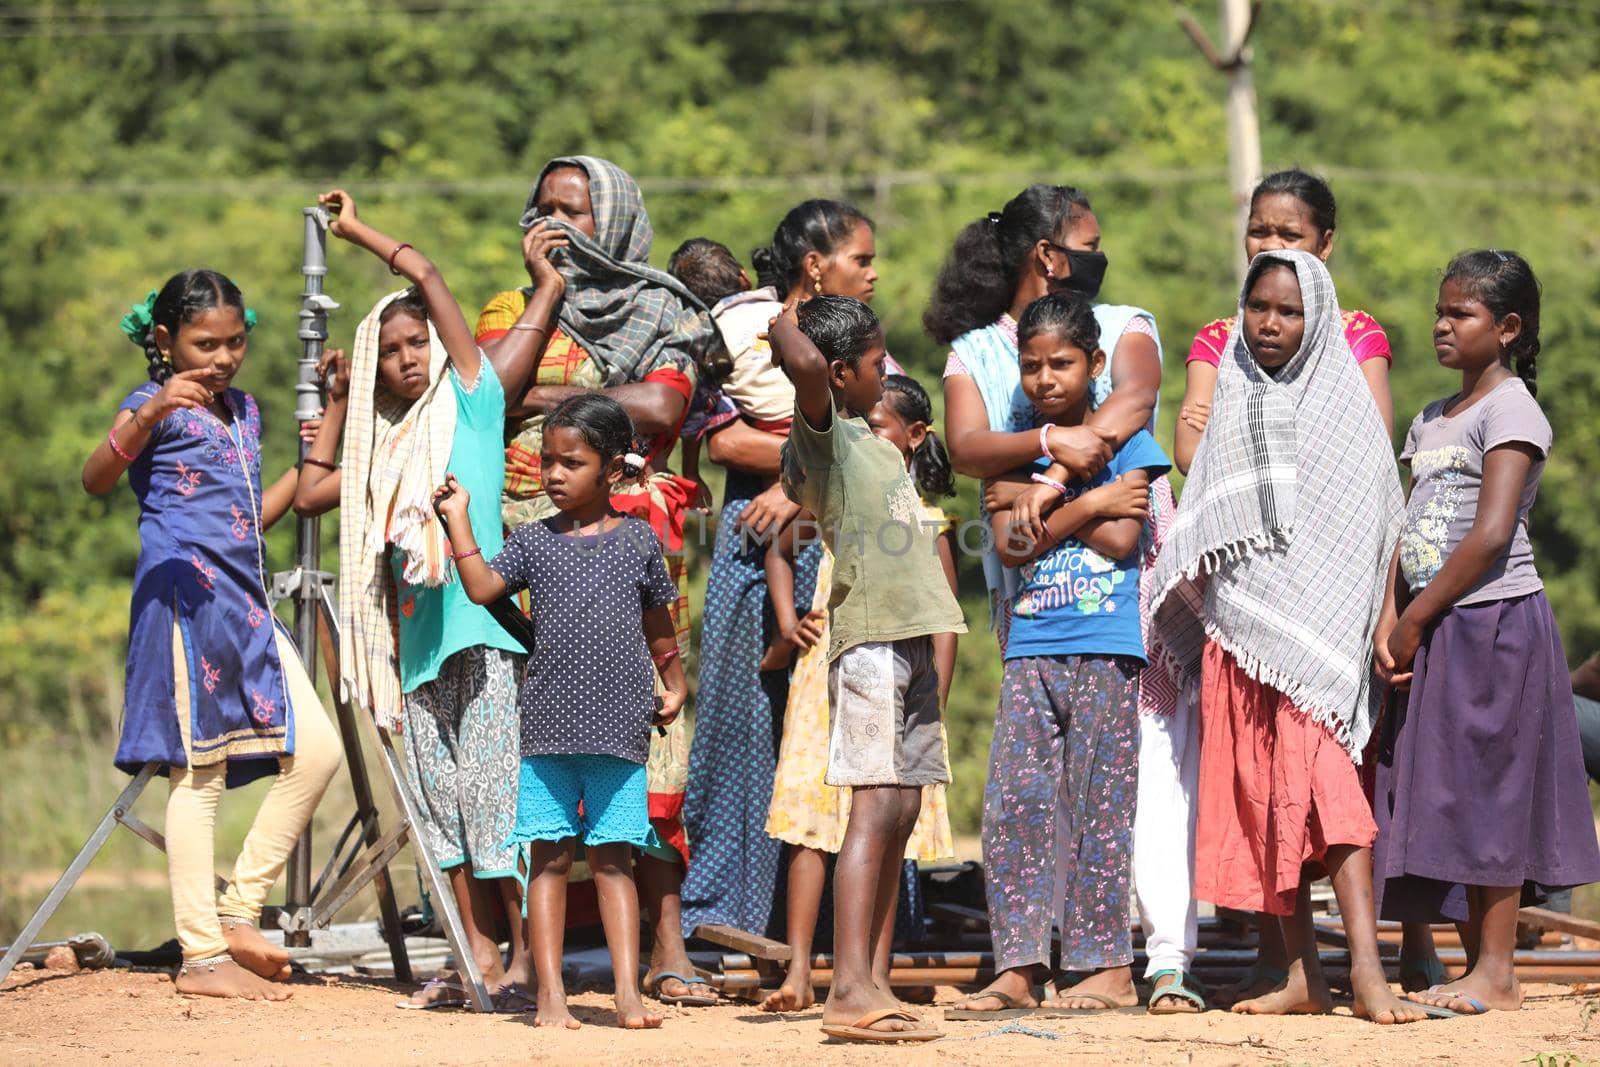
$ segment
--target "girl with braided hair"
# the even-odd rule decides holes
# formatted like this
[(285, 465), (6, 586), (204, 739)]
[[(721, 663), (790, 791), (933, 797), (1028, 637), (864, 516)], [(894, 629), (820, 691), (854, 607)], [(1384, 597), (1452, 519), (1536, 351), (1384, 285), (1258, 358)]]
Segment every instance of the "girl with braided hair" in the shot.
[[(254, 398), (230, 386), (245, 360), (253, 317), (235, 284), (214, 270), (190, 270), (176, 275), (123, 318), (122, 328), (148, 360), (149, 380), (127, 394), (108, 433), (84, 464), (83, 485), (93, 496), (109, 493), (125, 473), (139, 503), (140, 552), (134, 575), (121, 737), (114, 761), (127, 774), (155, 762), (170, 782), (165, 831), (175, 924), (184, 959), (174, 983), (178, 994), (281, 1001), (288, 998), (289, 955), (264, 939), (255, 926), (266, 898), (342, 759), (341, 747), (291, 639), (270, 613), (262, 532), (287, 513), (298, 480), (292, 468), (264, 490), (260, 469), (261, 418)], [(214, 831), (222, 790), (275, 774), (220, 900), (214, 889)]]
[(1375, 637), (1376, 668), (1395, 691), (1379, 747), (1374, 865), (1379, 917), (1415, 922), (1456, 922), (1468, 951), (1468, 974), (1409, 996), (1433, 1009), (1466, 1014), (1519, 1009), (1523, 997), (1512, 966), (1518, 909), (1557, 890), (1600, 879), (1600, 854), (1590, 813), (1570, 680), (1562, 644), (1534, 562), (1526, 525), (1553, 437), (1535, 398), (1540, 292), (1533, 270), (1516, 252), (1474, 251), (1453, 259), (1440, 286), (1433, 340), (1440, 364), (1462, 375), (1460, 392), (1429, 404), (1412, 423), (1400, 458), (1413, 470), (1410, 496)]

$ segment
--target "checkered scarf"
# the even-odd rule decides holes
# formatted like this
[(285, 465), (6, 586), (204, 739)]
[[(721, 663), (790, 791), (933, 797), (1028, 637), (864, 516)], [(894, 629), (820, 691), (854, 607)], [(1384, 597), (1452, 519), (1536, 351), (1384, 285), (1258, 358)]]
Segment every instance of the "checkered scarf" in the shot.
[[(403, 575), (410, 584), (438, 586), (449, 580), (449, 550), (444, 531), (432, 509), (432, 492), (444, 480), (457, 420), (455, 392), (445, 380), (449, 359), (430, 322), (430, 383), (420, 399), (409, 404), (379, 385), (377, 372), (381, 313), (403, 290), (382, 298), (359, 325), (355, 337), (341, 479), (340, 580), (339, 592), (341, 689), (346, 698), (367, 709), (385, 729), (399, 728), (402, 698), (398, 659), (397, 590), (387, 562), (390, 543), (404, 555)], [(493, 373), (486, 363), (479, 373)]]
[(586, 156), (556, 158), (546, 164), (529, 195), (520, 224), (525, 230), (540, 219), (536, 206), (539, 187), (552, 168), (577, 167), (586, 172), (596, 233), (594, 239), (559, 221), (572, 243), (554, 262), (567, 283), (558, 314), (559, 326), (583, 345), (606, 376), (607, 387), (641, 380), (676, 351), (685, 362), (700, 362), (716, 332), (707, 309), (677, 279), (648, 265), (654, 234), (637, 184), (626, 172), (607, 160)]
[(1151, 608), (1165, 663), (1176, 680), (1191, 691), (1198, 684), (1204, 639), (1216, 640), (1255, 679), (1278, 690), (1332, 733), (1357, 761), (1372, 729), (1379, 694), (1372, 672), (1372, 639), (1388, 565), (1403, 514), (1403, 500), (1392, 453), (1375, 404), (1344, 337), (1335, 290), (1322, 261), (1301, 251), (1263, 252), (1292, 266), (1299, 280), (1306, 317), (1302, 347), (1274, 379), (1257, 366), (1236, 324), (1220, 365), (1211, 418), (1193, 461), (1177, 514), (1156, 565)]

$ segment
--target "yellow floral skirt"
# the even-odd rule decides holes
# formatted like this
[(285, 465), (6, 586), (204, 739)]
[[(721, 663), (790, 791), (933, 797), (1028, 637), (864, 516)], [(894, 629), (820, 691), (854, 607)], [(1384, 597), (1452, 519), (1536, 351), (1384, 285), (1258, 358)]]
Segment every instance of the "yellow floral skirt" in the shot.
[[(792, 674), (771, 804), (765, 826), (766, 834), (785, 843), (835, 854), (842, 845), (850, 810), (851, 791), (825, 785), (829, 742), (830, 711), (828, 696), (828, 628), (825, 621), (821, 640), (801, 654)], [(906, 858), (929, 862), (954, 856), (944, 784), (923, 787), (920, 816), (906, 848)], [(834, 559), (826, 551), (818, 573), (813, 608), (827, 608)]]

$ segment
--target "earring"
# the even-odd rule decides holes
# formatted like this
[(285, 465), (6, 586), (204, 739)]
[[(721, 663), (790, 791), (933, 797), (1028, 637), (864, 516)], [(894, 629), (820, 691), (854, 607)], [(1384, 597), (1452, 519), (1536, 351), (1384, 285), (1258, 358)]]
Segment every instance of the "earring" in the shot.
[(813, 275), (813, 284), (814, 290), (817, 295), (821, 295), (822, 289), (820, 275)]

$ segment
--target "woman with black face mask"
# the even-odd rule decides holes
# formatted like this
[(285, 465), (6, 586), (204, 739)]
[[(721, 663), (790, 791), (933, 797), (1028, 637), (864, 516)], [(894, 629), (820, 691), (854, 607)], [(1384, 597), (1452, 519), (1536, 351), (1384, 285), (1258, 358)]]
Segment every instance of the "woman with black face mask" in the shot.
[[(1093, 412), (1081, 427), (1042, 425), (1021, 390), (1016, 324), (1029, 304), (1048, 293), (1075, 292), (1095, 302), (1107, 268), (1098, 221), (1084, 193), (1071, 187), (1040, 184), (1026, 188), (1000, 210), (965, 227), (939, 277), (923, 324), (933, 338), (952, 347), (944, 374), (946, 441), (956, 471), (985, 480), (985, 509), (1012, 508), (1013, 520), (1037, 528), (1079, 481), (1094, 477), (1137, 431), (1154, 427), (1161, 372), (1161, 348), (1153, 315), (1138, 307), (1096, 303), (1093, 309), (1106, 359), (1091, 388)], [(1188, 800), (1198, 771), (1198, 732), (1188, 729), (1195, 716), (1159, 664), (1159, 650), (1151, 646), (1140, 689), (1140, 779), (1134, 835), (1133, 879), (1146, 926), (1153, 1011), (1195, 1011), (1205, 1005), (1187, 971), (1196, 948), (1196, 913), (1191, 890), (1193, 817)], [(1126, 966), (1109, 966), (1060, 995), (1051, 1007), (1094, 1009), (1135, 1003), (1136, 997)], [(985, 577), (1002, 652), (1019, 581), (991, 547), (984, 554)], [(1170, 486), (1164, 476), (1151, 485), (1149, 525), (1141, 559), (1141, 577), (1146, 574), (1175, 509)], [(998, 981), (960, 1007), (981, 1011), (1035, 1005), (1035, 992)], [(1030, 477), (1028, 468), (1043, 457), (1052, 465), (1038, 480)]]

